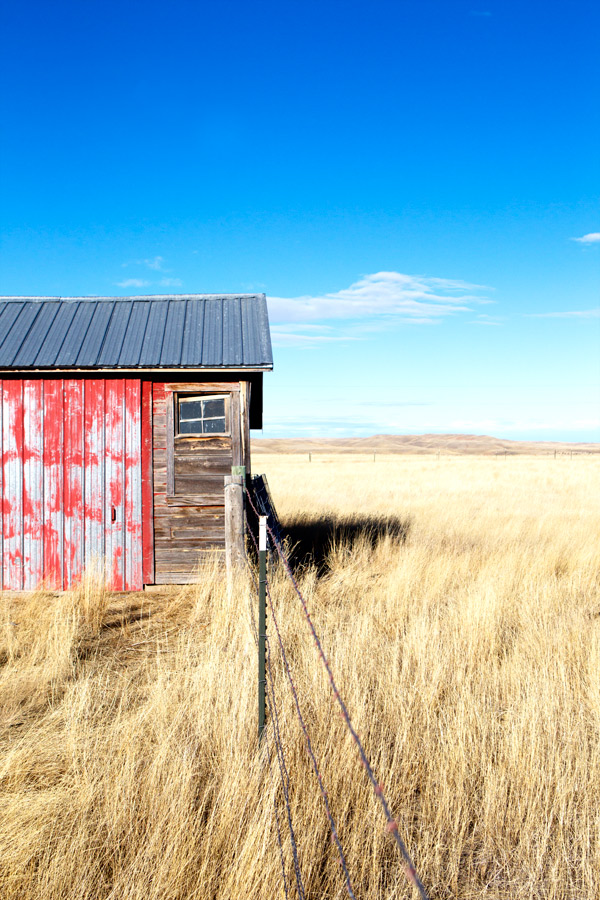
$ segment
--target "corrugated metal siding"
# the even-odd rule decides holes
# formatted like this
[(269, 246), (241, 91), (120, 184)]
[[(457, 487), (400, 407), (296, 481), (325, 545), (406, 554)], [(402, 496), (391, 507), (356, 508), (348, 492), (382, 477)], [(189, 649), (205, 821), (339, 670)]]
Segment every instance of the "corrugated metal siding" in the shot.
[(140, 379), (58, 379), (20, 380), (0, 380), (0, 494), (2, 501), (0, 520), (0, 590), (31, 590), (44, 583), (48, 588), (67, 589), (79, 579), (85, 568), (105, 559), (107, 581), (114, 590), (140, 590), (143, 585), (143, 518), (152, 516), (151, 510), (142, 510), (142, 396)]
[(190, 295), (180, 296), (127, 298), (0, 298), (0, 368), (130, 368), (143, 367), (272, 368), (272, 353), (265, 295), (229, 296)]

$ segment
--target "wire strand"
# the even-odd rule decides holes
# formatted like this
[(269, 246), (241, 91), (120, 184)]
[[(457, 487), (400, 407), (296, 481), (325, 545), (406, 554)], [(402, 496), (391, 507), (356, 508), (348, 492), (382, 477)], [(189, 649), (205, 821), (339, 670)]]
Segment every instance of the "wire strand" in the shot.
[[(270, 588), (267, 581), (266, 590), (270, 612), (273, 619), (281, 655), (287, 677), (293, 697), (299, 722), (305, 738), (307, 749), (317, 781), (324, 805), (331, 832), (338, 852), (345, 879), (346, 888), (350, 898), (355, 899), (349, 872), (335, 823), (329, 805), (329, 800), (313, 749), (311, 739), (301, 711), (296, 688), (288, 661), (273, 604)], [(269, 643), (267, 638), (267, 667), (271, 684), (273, 684)], [(251, 534), (253, 542), (255, 538)]]
[[(277, 708), (275, 702), (273, 683), (269, 668), (269, 674), (268, 685), (272, 699), (271, 703), (273, 735), (275, 743), (286, 810), (292, 850), (297, 891), (300, 900), (305, 900), (305, 894), (299, 862), (297, 847), (292, 821), (289, 793), (290, 782), (279, 727)], [(269, 659), (269, 652), (266, 657)]]
[[(270, 780), (274, 793), (273, 800), (276, 828), (285, 899), (288, 900), (289, 895), (279, 817), (277, 806), (276, 793), (271, 764), (271, 751), (268, 741), (268, 728), (265, 728), (266, 751), (267, 765)], [(304, 897), (304, 888), (297, 858), (297, 850), (291, 817), (291, 810), (289, 804), (289, 777), (287, 781), (287, 791), (283, 779), (282, 768), (280, 765), (280, 774), (288, 818), (288, 824), (290, 832), (290, 836), (294, 857), (294, 865), (299, 896)], [(258, 647), (258, 631), (253, 606), (250, 602), (251, 623), (255, 645)], [(278, 763), (280, 752), (284, 760), (283, 769), (287, 776), (287, 768), (283, 754), (283, 748), (275, 733), (274, 738)], [(245, 557), (249, 572), (254, 584), (254, 588), (258, 596), (258, 583), (246, 553)], [(271, 721), (273, 729), (275, 729), (275, 723), (278, 719), (273, 690), (273, 700), (270, 704), (272, 715)]]
[[(404, 860), (406, 877), (418, 890), (423, 900), (428, 900), (427, 893), (417, 873), (407, 848), (399, 834), (398, 825), (391, 813), (382, 785), (376, 778), (359, 737), (351, 721), (346, 705), (339, 692), (328, 660), (313, 623), (305, 600), (295, 578), (288, 559), (279, 542), (267, 522), (267, 528), (269, 533), (287, 574), (299, 599), (320, 658), (326, 670), (333, 694), (340, 707), (343, 719), (357, 747), (361, 761), (373, 788), (374, 792), (382, 807), (387, 823), (386, 828), (391, 833)], [(245, 491), (250, 504), (256, 515), (258, 514), (248, 490)]]
[(276, 789), (271, 764), (271, 749), (269, 743), (268, 727), (265, 731), (266, 746), (268, 761), (268, 769), (270, 781), (273, 792), (273, 802), (275, 817), (276, 830), (279, 852), (282, 874), (284, 893), (286, 900), (288, 900), (289, 896), (288, 885), (285, 868), (285, 862), (283, 850), (283, 845), (279, 820), (279, 815), (277, 806)]

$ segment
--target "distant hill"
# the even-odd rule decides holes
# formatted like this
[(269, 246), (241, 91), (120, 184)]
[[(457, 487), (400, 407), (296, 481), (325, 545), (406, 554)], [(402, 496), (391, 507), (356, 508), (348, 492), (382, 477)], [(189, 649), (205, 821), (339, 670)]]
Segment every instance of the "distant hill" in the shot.
[(500, 454), (514, 455), (583, 454), (600, 454), (600, 443), (582, 443), (519, 441), (496, 438), (484, 435), (442, 434), (427, 434), (423, 435), (376, 435), (364, 438), (252, 439), (252, 451), (258, 453), (296, 454), (301, 453), (352, 453), (415, 454), (489, 455)]

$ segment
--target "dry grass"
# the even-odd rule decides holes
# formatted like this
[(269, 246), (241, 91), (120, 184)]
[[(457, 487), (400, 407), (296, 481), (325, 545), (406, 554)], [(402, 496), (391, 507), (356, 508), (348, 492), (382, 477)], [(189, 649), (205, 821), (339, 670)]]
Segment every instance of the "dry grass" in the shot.
[[(341, 688), (432, 898), (594, 898), (600, 893), (600, 483), (596, 459), (393, 458), (323, 457), (310, 463), (287, 456), (256, 458), (255, 470), (265, 470), (283, 518), (295, 539), (299, 577)], [(0, 685), (3, 719), (0, 731), (0, 895), (4, 900), (254, 898), (282, 897), (272, 800), (282, 801), (256, 744), (255, 654), (246, 584), (229, 593), (219, 570), (204, 570), (199, 585), (155, 597), (107, 595), (99, 584), (59, 597), (40, 594), (3, 603)], [(293, 595), (281, 573), (273, 573), (276, 602), (302, 705), (323, 770), (358, 898), (410, 897), (396, 854), (337, 713)], [(292, 809), (308, 898), (343, 897), (343, 883), (278, 659), (273, 647), (278, 700), (290, 773)], [(284, 850), (291, 875), (290, 846)]]

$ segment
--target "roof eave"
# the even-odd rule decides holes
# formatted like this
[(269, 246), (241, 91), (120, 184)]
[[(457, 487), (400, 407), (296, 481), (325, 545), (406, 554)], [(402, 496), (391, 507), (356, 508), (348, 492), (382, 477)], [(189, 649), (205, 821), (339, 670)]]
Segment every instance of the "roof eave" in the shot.
[(122, 367), (98, 367), (94, 366), (82, 367), (53, 366), (41, 367), (0, 367), (0, 375), (7, 374), (21, 374), (82, 373), (146, 373), (159, 372), (164, 373), (177, 372), (210, 374), (243, 372), (248, 373), (268, 372), (273, 370), (273, 363), (262, 366), (244, 366), (240, 365), (223, 367), (174, 366)]

